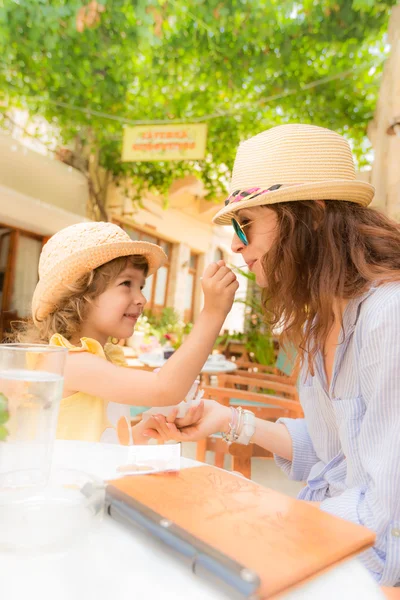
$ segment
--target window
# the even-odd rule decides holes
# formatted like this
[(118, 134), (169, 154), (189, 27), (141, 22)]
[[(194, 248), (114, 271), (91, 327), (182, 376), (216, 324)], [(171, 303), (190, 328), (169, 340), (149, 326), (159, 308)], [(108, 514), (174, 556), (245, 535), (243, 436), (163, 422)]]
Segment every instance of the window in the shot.
[(196, 289), (196, 284), (198, 264), (198, 255), (191, 253), (189, 262), (189, 266), (185, 290), (184, 318), (185, 322), (189, 322), (193, 320), (194, 316), (194, 304)]
[(10, 331), (11, 322), (20, 319), (24, 319), (30, 316), (30, 307), (33, 293), (38, 280), (38, 266), (41, 249), (47, 238), (41, 235), (0, 224), (0, 305), (1, 309), (0, 324), (0, 339), (3, 339), (4, 334)]
[(11, 233), (11, 229), (2, 227), (0, 230), (0, 308), (2, 307), (3, 301), (3, 293), (5, 289), (5, 279), (8, 262), (10, 243)]
[(14, 282), (10, 303), (10, 310), (16, 312), (20, 318), (26, 318), (30, 316), (32, 298), (38, 279), (38, 267), (40, 255), (42, 247), (42, 239), (37, 239), (20, 233), (16, 250), (14, 270)]
[(147, 278), (143, 293), (147, 300), (146, 309), (149, 309), (156, 313), (161, 311), (167, 305), (167, 296), (172, 245), (171, 243), (153, 236), (134, 228), (125, 225), (121, 225), (128, 234), (132, 240), (139, 241), (144, 241), (159, 245), (164, 251), (168, 258), (167, 263), (163, 266), (154, 274)]

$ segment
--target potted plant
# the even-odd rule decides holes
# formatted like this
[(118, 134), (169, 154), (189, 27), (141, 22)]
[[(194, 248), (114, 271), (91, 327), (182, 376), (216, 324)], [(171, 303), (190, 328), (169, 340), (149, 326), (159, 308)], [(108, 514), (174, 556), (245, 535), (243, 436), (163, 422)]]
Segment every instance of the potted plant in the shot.
[(148, 338), (155, 338), (167, 354), (166, 358), (170, 356), (183, 342), (185, 338), (192, 329), (192, 323), (185, 323), (176, 310), (170, 307), (164, 307), (160, 314), (155, 314), (149, 310), (143, 318), (146, 320)]
[(2, 393), (0, 393), (0, 441), (5, 441), (8, 435), (8, 431), (5, 425), (9, 419), (8, 402), (6, 396)]

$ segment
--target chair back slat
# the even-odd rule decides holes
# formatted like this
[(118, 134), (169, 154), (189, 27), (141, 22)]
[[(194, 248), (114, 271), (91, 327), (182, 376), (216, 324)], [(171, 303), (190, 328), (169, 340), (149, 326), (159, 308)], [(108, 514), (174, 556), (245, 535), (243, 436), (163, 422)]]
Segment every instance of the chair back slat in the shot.
[(269, 379), (260, 378), (244, 377), (237, 375), (228, 375), (224, 374), (218, 376), (218, 387), (234, 388), (235, 390), (237, 385), (245, 386), (248, 388), (255, 388), (257, 391), (262, 390), (269, 390), (265, 393), (268, 393), (270, 389), (274, 392), (279, 392), (293, 397), (297, 400), (298, 396), (296, 387), (291, 384), (273, 381)]
[[(244, 400), (253, 404), (256, 408), (260, 405), (269, 405), (273, 407), (283, 408), (288, 410), (295, 415), (302, 415), (302, 409), (300, 404), (298, 401), (283, 397), (271, 394), (261, 394), (244, 390), (233, 389), (208, 386), (204, 386), (202, 389), (204, 390), (206, 398), (214, 399), (224, 405), (229, 407), (232, 397), (236, 400)], [(246, 403), (246, 408), (251, 408), (247, 405)]]

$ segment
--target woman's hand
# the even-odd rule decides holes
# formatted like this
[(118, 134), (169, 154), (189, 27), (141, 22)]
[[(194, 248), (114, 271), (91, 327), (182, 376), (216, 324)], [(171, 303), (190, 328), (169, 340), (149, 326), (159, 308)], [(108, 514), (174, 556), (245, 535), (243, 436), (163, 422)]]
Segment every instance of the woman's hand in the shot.
[[(154, 415), (149, 419), (143, 422), (144, 427), (143, 436), (147, 438), (153, 438), (159, 441), (167, 441), (175, 439), (171, 433), (169, 427), (176, 419), (178, 411), (178, 406), (166, 417), (163, 415)], [(183, 418), (179, 419), (182, 427), (186, 427), (198, 422), (203, 415), (204, 409), (204, 402), (202, 401), (197, 405), (191, 407)]]
[(400, 600), (400, 588), (382, 586), (380, 589), (381, 589), (384, 594), (386, 599), (389, 600)]
[[(192, 441), (197, 441), (220, 431), (225, 432), (229, 431), (229, 424), (231, 417), (231, 409), (212, 400), (205, 400), (200, 403), (198, 407), (192, 407), (184, 418), (180, 419), (175, 419), (176, 415), (176, 410), (167, 419), (161, 415), (156, 415), (155, 417), (157, 424), (157, 428), (149, 428), (144, 431), (144, 436), (153, 438), (164, 441), (173, 440), (181, 442)], [(201, 406), (201, 412), (193, 412)]]

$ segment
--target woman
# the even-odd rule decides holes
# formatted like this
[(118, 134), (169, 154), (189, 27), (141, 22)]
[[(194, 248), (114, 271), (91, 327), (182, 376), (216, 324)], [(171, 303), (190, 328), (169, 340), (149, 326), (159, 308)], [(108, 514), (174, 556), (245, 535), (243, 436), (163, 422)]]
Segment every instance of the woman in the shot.
[(241, 254), (262, 289), (266, 320), (273, 326), (284, 326), (283, 341), (297, 346), (302, 368), (299, 380), (299, 393), (305, 419), (281, 419), (275, 423), (256, 419), (253, 415), (206, 400), (203, 415), (197, 423), (179, 430), (172, 424), (160, 426), (159, 435), (166, 431), (178, 441), (197, 440), (219, 431), (224, 433), (228, 441), (253, 442), (273, 452), (277, 463), (291, 479), (308, 482), (298, 497), (317, 503), (322, 510), (368, 527), (377, 533), (376, 545), (361, 556), (364, 564), (382, 585), (394, 586), (400, 580), (400, 227), (367, 205), (373, 200), (374, 187), (356, 179), (350, 148), (345, 139), (330, 130), (308, 125), (285, 125), (263, 132), (240, 145), (235, 162), (229, 199), (213, 220), (218, 224), (233, 224), (232, 250)]

